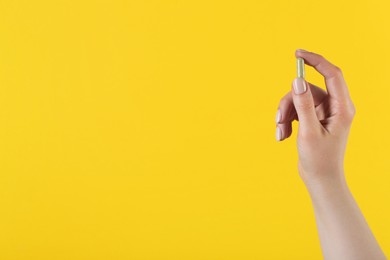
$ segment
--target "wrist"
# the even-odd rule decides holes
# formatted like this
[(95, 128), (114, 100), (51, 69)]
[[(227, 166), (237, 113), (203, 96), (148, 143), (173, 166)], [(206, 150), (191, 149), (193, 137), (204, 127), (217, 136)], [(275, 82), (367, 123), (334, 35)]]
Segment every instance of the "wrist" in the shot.
[(307, 189), (309, 193), (312, 197), (317, 195), (324, 196), (329, 196), (333, 194), (344, 194), (349, 190), (343, 171), (338, 171), (336, 172), (328, 173), (324, 174), (320, 174), (315, 178), (302, 178)]

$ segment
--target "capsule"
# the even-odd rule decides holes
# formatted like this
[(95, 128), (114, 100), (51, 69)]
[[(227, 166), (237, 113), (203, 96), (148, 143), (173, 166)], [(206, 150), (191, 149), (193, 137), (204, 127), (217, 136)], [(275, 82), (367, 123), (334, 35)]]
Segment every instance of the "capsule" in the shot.
[(297, 77), (301, 78), (305, 78), (305, 72), (304, 59), (302, 58), (297, 58)]

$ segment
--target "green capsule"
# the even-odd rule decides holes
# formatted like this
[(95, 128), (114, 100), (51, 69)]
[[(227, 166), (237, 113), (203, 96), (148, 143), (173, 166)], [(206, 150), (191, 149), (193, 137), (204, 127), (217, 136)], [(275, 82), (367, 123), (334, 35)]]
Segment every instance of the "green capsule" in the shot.
[(297, 77), (304, 78), (305, 78), (305, 72), (304, 59), (302, 58), (297, 58)]

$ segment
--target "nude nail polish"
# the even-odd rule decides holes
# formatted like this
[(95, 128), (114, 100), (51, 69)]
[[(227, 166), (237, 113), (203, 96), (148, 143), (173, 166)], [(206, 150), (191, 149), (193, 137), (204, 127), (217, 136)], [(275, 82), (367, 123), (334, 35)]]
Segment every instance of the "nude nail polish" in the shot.
[(281, 141), (282, 137), (282, 133), (280, 128), (278, 126), (276, 129), (276, 139), (277, 141)]
[(302, 94), (306, 92), (306, 83), (304, 79), (299, 77), (297, 78), (295, 78), (293, 82), (293, 86), (295, 94), (300, 95), (298, 94)]
[(280, 122), (281, 118), (281, 113), (279, 108), (276, 115), (276, 119), (275, 120), (277, 124)]

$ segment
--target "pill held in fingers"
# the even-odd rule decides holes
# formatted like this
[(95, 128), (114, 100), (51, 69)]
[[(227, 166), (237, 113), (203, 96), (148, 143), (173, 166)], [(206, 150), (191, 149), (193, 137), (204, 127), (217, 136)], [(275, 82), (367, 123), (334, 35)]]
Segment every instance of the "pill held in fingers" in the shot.
[(305, 72), (304, 59), (302, 58), (297, 58), (297, 77), (300, 78), (305, 78)]

